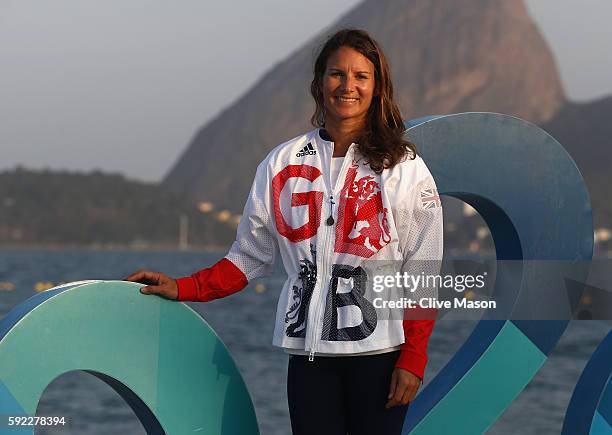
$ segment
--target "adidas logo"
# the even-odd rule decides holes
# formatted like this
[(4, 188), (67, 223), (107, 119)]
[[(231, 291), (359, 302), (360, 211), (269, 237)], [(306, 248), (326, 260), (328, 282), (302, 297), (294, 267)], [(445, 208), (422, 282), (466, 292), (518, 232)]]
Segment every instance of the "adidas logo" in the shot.
[(311, 143), (309, 142), (304, 148), (297, 153), (296, 152), (296, 157), (303, 157), (307, 155), (316, 155), (316, 151), (313, 147)]

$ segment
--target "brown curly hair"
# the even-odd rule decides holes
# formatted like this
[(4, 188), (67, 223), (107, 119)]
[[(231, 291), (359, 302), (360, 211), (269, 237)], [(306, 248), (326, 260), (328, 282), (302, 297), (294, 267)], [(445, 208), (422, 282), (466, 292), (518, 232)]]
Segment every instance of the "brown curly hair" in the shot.
[(328, 38), (319, 53), (314, 64), (314, 75), (311, 85), (311, 92), (316, 104), (315, 111), (311, 118), (311, 123), (316, 127), (324, 127), (324, 116), (325, 112), (322, 87), (323, 79), (329, 57), (340, 47), (349, 47), (357, 51), (371, 61), (375, 68), (376, 91), (368, 112), (365, 128), (358, 144), (358, 150), (367, 160), (373, 171), (380, 174), (384, 169), (393, 167), (407, 154), (413, 159), (416, 155), (416, 146), (403, 138), (405, 128), (400, 111), (393, 98), (393, 88), (389, 67), (384, 54), (379, 44), (364, 30), (347, 28), (340, 30)]

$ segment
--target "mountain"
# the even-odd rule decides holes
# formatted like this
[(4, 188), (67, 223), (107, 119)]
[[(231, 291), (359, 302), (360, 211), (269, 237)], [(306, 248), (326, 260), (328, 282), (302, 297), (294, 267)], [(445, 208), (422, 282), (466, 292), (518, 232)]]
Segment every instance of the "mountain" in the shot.
[(590, 194), (594, 212), (595, 227), (605, 227), (612, 228), (612, 202), (610, 198), (610, 175), (612, 171), (612, 125), (610, 121), (612, 113), (612, 95), (608, 97), (585, 103), (568, 103), (550, 120), (540, 126), (560, 142), (572, 157), (585, 178)]
[(163, 185), (196, 201), (206, 200), (236, 212), (241, 211), (257, 165), (274, 146), (312, 128), (308, 121), (314, 107), (308, 90), (312, 76), (312, 66), (317, 49), (327, 35), (341, 27), (353, 26), (366, 29), (382, 44), (391, 65), (396, 95), (405, 119), (427, 115), (473, 111), (492, 111), (512, 114), (537, 123), (550, 120), (566, 101), (551, 51), (531, 19), (522, 0), (366, 0), (343, 17), (331, 28), (319, 35), (288, 58), (274, 66), (243, 96), (201, 129), (163, 181)]

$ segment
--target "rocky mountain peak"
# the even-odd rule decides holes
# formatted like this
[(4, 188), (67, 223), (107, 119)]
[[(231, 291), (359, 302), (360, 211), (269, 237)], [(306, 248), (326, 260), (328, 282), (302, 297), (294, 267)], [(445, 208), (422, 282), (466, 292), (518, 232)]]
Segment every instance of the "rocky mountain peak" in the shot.
[(530, 17), (522, 0), (366, 0), (350, 11), (333, 26), (320, 34), (288, 58), (272, 67), (248, 92), (201, 129), (164, 180), (165, 187), (185, 193), (196, 201), (206, 200), (236, 212), (241, 211), (257, 165), (274, 146), (311, 128), (309, 121), (314, 106), (308, 90), (316, 51), (325, 37), (341, 27), (357, 27), (367, 29), (382, 45), (391, 65), (396, 96), (405, 119), (428, 115), (472, 111), (491, 111), (512, 114), (537, 123), (549, 120), (566, 101), (552, 53)]

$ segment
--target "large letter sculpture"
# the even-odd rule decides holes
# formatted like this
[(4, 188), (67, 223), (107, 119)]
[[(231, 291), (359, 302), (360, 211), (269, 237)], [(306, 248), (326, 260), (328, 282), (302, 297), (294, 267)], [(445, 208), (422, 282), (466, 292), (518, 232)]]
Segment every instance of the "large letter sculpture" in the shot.
[(550, 319), (548, 300), (525, 304), (530, 295), (526, 289), (536, 278), (543, 288), (538, 295), (566, 297), (562, 276), (543, 266), (549, 260), (578, 263), (572, 275), (583, 283), (586, 278), (586, 265), (592, 257), (593, 232), (590, 202), (584, 182), (574, 162), (558, 142), (537, 126), (511, 116), (489, 113), (467, 113), (419, 119), (407, 123), (407, 136), (416, 143), (436, 182), (439, 193), (455, 197), (473, 206), (488, 224), (494, 241), (498, 260), (519, 260), (515, 262), (499, 262), (493, 297), (505, 310), (515, 305), (523, 311), (527, 305), (531, 311), (528, 317), (509, 309), (504, 320), (499, 313), (489, 313), (477, 325), (462, 347), (410, 406), (404, 426), (403, 434), (482, 434), (510, 404), (544, 363), (567, 326), (568, 320), (519, 320), (524, 317)]
[(584, 369), (576, 386), (568, 407), (562, 431), (562, 435), (586, 434), (591, 435), (612, 435), (612, 332), (609, 332), (592, 355)]
[[(0, 415), (34, 415), (41, 393), (57, 377), (69, 371), (82, 370), (93, 374), (108, 384), (127, 401), (149, 434), (181, 434), (196, 433), (238, 435), (254, 435), (259, 433), (253, 406), (243, 381), (225, 346), (201, 317), (185, 304), (168, 301), (158, 297), (143, 297), (138, 290), (142, 285), (118, 281), (74, 283), (38, 294), (14, 308), (0, 323)], [(31, 427), (20, 431), (4, 427), (7, 434), (33, 433)]]

